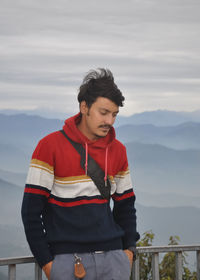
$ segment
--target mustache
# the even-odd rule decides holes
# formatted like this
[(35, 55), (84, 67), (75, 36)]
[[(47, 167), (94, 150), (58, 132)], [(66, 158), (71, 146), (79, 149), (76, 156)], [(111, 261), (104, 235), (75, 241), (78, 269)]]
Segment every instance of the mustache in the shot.
[(102, 128), (109, 129), (113, 126), (109, 125), (100, 125), (99, 128)]

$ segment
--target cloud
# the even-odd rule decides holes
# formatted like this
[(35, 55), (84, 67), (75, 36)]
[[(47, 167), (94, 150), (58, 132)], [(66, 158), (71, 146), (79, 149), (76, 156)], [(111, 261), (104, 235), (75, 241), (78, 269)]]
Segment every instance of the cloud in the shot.
[[(122, 110), (123, 114), (131, 114), (136, 111), (160, 109), (194, 110), (200, 108), (199, 91), (200, 54), (199, 56), (200, 42), (199, 30), (200, 24), (199, 12), (200, 4), (198, 0), (172, 0), (161, 1), (155, 0), (131, 0), (124, 2), (118, 0), (106, 1), (85, 0), (84, 2), (78, 0), (70, 1), (63, 0), (53, 1), (24, 0), (14, 1), (0, 0), (2, 16), (0, 18), (0, 96), (1, 100), (0, 108), (25, 108), (46, 106), (50, 108), (55, 105), (56, 110), (64, 110), (77, 111), (77, 104), (74, 98), (85, 74), (88, 70), (100, 67), (106, 67), (113, 71), (116, 82), (123, 92), (128, 102), (126, 111)], [(65, 106), (63, 102), (65, 96), (67, 96), (66, 101), (70, 106)]]

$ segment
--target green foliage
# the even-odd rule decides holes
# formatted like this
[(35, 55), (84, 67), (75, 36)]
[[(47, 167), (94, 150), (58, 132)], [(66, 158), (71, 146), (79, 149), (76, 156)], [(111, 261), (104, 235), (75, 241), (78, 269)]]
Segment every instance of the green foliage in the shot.
[[(174, 252), (170, 252), (165, 254), (160, 264), (159, 271), (160, 269), (160, 280), (175, 280), (175, 268), (176, 256)], [(139, 254), (140, 270), (140, 280), (152, 280), (152, 272), (151, 265), (152, 259), (151, 254), (146, 253), (144, 254)], [(183, 253), (183, 280), (197, 280), (197, 276), (196, 272), (191, 272), (187, 266), (186, 257), (186, 253)], [(148, 231), (143, 234), (141, 240), (137, 243), (137, 247), (141, 247), (152, 246), (152, 243), (154, 238), (154, 234), (152, 231)], [(168, 245), (178, 245), (180, 240), (179, 236), (170, 236)]]
[[(163, 280), (170, 280), (175, 279), (175, 265), (176, 257), (174, 252), (168, 252), (170, 253), (166, 253), (160, 265), (160, 278)], [(169, 241), (170, 241), (168, 245), (178, 245), (178, 241), (180, 241), (180, 238), (177, 236), (170, 236)]]
[(184, 267), (183, 280), (197, 280), (197, 273), (196, 272), (192, 272), (186, 267)]
[[(140, 279), (143, 280), (151, 279), (152, 270), (151, 266), (152, 258), (151, 254), (147, 253), (141, 253), (143, 254), (139, 254), (140, 272)], [(148, 233), (148, 231), (144, 233), (142, 238), (141, 239), (137, 244), (138, 247), (142, 247), (151, 246), (154, 238), (154, 234), (150, 230)]]

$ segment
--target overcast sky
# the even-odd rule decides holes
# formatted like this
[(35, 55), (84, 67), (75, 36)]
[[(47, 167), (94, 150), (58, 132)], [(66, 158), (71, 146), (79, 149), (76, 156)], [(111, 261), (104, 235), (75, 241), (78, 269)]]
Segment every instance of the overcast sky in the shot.
[(77, 112), (78, 106), (76, 98), (79, 87), (85, 74), (91, 69), (102, 67), (108, 68), (113, 72), (116, 83), (126, 97), (125, 107), (121, 111), (121, 115), (130, 115), (138, 112), (162, 109), (181, 111), (191, 111), (200, 109), (200, 0), (100, 0), (70, 0), (0, 0), (0, 109), (32, 109), (41, 108), (54, 110), (70, 114)]

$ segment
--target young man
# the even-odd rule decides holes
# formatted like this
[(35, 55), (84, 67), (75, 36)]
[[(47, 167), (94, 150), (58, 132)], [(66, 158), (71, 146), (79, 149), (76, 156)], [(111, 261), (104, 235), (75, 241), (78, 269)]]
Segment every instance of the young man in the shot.
[[(22, 207), (22, 215), (26, 236), (32, 252), (48, 279), (55, 280), (73, 280), (80, 276), (87, 280), (128, 280), (131, 272), (131, 266), (135, 250), (136, 242), (140, 237), (136, 230), (135, 197), (132, 187), (125, 148), (115, 137), (113, 125), (119, 110), (119, 106), (123, 106), (124, 97), (114, 82), (113, 74), (107, 69), (99, 69), (95, 71), (91, 71), (84, 79), (77, 97), (80, 105), (80, 113), (66, 120), (63, 127), (64, 133), (60, 131), (55, 132), (43, 138), (38, 144), (32, 156), (25, 189)], [(111, 187), (109, 197), (105, 197), (95, 183), (88, 174), (90, 167), (89, 155), (93, 158), (103, 171), (103, 189)], [(81, 144), (84, 149), (84, 167), (81, 163), (81, 156), (66, 137), (66, 135), (73, 141)], [(113, 210), (110, 209), (110, 196), (113, 201)]]

